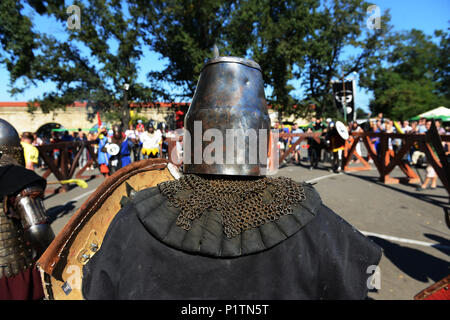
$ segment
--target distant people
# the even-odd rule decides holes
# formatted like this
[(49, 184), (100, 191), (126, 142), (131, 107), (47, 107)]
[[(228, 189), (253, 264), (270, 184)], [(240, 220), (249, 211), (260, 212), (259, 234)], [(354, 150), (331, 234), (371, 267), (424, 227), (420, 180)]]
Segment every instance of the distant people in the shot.
[(161, 147), (161, 154), (162, 158), (167, 159), (168, 157), (169, 147), (167, 138), (168, 128), (166, 124), (167, 123), (161, 122), (159, 123), (158, 124), (157, 129), (160, 130), (162, 138)]
[(147, 132), (143, 133), (140, 138), (143, 145), (142, 146), (142, 155), (143, 153), (145, 159), (152, 158), (157, 158), (159, 155), (159, 147), (162, 140), (162, 136), (160, 132), (155, 130), (154, 123), (150, 122), (148, 126)]
[(385, 127), (385, 119), (383, 113), (379, 113), (377, 117), (377, 124), (379, 120), (379, 127), (381, 131), (384, 131)]
[(429, 119), (425, 121), (425, 131), (420, 133), (425, 133), (429, 131), (431, 129), (432, 121), (433, 120)]
[[(96, 134), (93, 132), (88, 132), (87, 139), (88, 142), (95, 141), (97, 140)], [(93, 147), (94, 153), (95, 154), (97, 154), (98, 150), (98, 140), (97, 143), (92, 144), (91, 146)], [(92, 160), (91, 155), (88, 151), (87, 154), (87, 159), (85, 160), (89, 161)], [(89, 170), (94, 170), (94, 165), (92, 164), (86, 169)]]
[(314, 133), (315, 132), (320, 131), (320, 132), (322, 131), (324, 127), (322, 123), (322, 119), (320, 118), (318, 119), (316, 119), (315, 123), (312, 124), (313, 128)]
[(341, 137), (336, 128), (335, 124), (331, 121), (330, 126), (328, 133), (327, 140), (330, 141), (329, 148), (332, 155), (332, 166), (331, 170), (336, 173), (340, 173), (342, 169), (343, 154), (345, 147), (345, 140)]
[[(80, 169), (85, 167), (89, 158), (89, 153), (87, 148), (85, 147), (82, 152), (79, 161), (79, 167)], [(87, 142), (88, 140), (86, 134), (79, 129), (78, 134), (78, 141), (82, 141)]]
[(137, 121), (136, 130), (140, 131), (138, 130), (142, 129), (142, 131), (145, 131), (145, 127), (142, 120), (138, 119), (140, 120)]
[[(380, 138), (378, 137), (376, 137), (371, 139), (374, 145), (377, 155), (377, 157), (379, 157), (381, 149)], [(383, 132), (384, 130), (384, 126), (383, 128), (381, 120), (377, 120), (374, 132), (377, 133)]]
[[(313, 145), (318, 143), (311, 137), (306, 138), (308, 145), (308, 157), (310, 164), (310, 170), (314, 169), (312, 168), (317, 168), (318, 161), (318, 157), (316, 153), (316, 149), (312, 147)], [(313, 131), (312, 127), (308, 127), (306, 130), (306, 133), (313, 133)]]
[[(139, 161), (141, 159), (142, 151), (142, 140), (141, 138), (142, 136), (145, 132), (145, 128), (142, 124), (142, 120), (139, 120), (138, 120), (138, 123), (136, 127), (136, 142), (137, 140), (136, 148), (135, 161)], [(140, 125), (139, 122), (139, 121), (140, 121)]]
[[(280, 127), (280, 133), (286, 133), (286, 134), (290, 133), (289, 131), (289, 127), (282, 123)], [(288, 141), (290, 140), (287, 138), (282, 138), (284, 147), (284, 150), (282, 151), (286, 152), (288, 150), (289, 146)]]
[(405, 134), (407, 133), (411, 133), (412, 129), (413, 128), (409, 125), (409, 121), (408, 120), (404, 120), (402, 124), (402, 130)]
[(134, 161), (138, 161), (140, 157), (140, 156), (137, 152), (139, 141), (137, 134), (137, 130), (134, 129), (133, 124), (130, 124), (128, 129), (125, 131), (125, 135), (127, 139), (131, 141), (133, 144), (132, 149), (133, 157)]
[(425, 118), (421, 118), (419, 121), (417, 129), (417, 133), (422, 134), (426, 133), (427, 131), (426, 123), (427, 123), (426, 119)]
[(417, 191), (422, 191), (426, 189), (427, 189), (429, 183), (431, 182), (430, 190), (431, 189), (436, 189), (437, 181), (437, 175), (434, 169), (431, 164), (428, 164), (426, 168), (426, 176), (425, 180), (423, 184), (417, 187)]
[[(57, 143), (61, 142), (58, 132), (54, 131), (52, 131), (50, 141), (50, 143), (54, 144)], [(61, 152), (59, 148), (54, 148), (53, 151), (53, 158), (55, 162), (55, 163), (57, 166), (60, 158), (60, 154)]]
[[(350, 130), (351, 134), (353, 132), (357, 133), (358, 132), (363, 132), (363, 129), (359, 126), (358, 122), (354, 121), (353, 120)], [(361, 139), (360, 137), (356, 138), (354, 138), (358, 140), (355, 150), (358, 155), (362, 156), (361, 145)], [(360, 162), (357, 158), (353, 160), (355, 163), (359, 163)]]
[(74, 140), (73, 136), (71, 136), (67, 130), (65, 131), (64, 132), (62, 138), (61, 136), (61, 141), (68, 142), (72, 141)]
[[(72, 134), (71, 136), (67, 130), (65, 130), (61, 138), (61, 141), (66, 142), (70, 142), (74, 141), (74, 138)], [(68, 148), (68, 151), (69, 159), (73, 159), (73, 153), (74, 153), (72, 148)]]
[[(44, 143), (43, 139), (40, 138), (37, 134), (38, 133), (33, 133), (33, 141), (32, 145), (36, 147), (42, 146)], [(44, 168), (44, 164), (43, 160), (41, 156), (39, 156), (38, 161), (37, 167), (38, 166), (40, 168)]]
[(438, 132), (440, 135), (444, 135), (446, 134), (446, 130), (441, 126), (441, 122), (440, 120), (436, 120), (435, 122), (436, 128)]
[[(318, 143), (314, 138), (311, 142), (310, 148), (312, 148), (312, 153), (314, 157), (314, 162), (313, 167), (316, 168), (318, 167), (318, 162), (322, 161), (321, 160), (322, 140), (322, 138)], [(322, 122), (322, 118), (316, 118), (316, 120), (312, 128), (313, 132), (318, 132), (322, 133), (324, 128), (325, 128)]]
[(409, 133), (414, 134), (416, 134), (418, 131), (418, 123), (417, 121), (413, 121), (412, 123), (411, 121), (411, 129)]
[(81, 140), (78, 132), (75, 131), (72, 133), (73, 141), (79, 141)]
[(103, 177), (109, 177), (109, 167), (108, 167), (110, 155), (107, 153), (105, 147), (108, 142), (108, 136), (107, 131), (105, 127), (101, 127), (100, 130), (99, 137), (98, 135), (99, 141), (97, 157), (97, 160), (99, 167), (100, 172), (105, 176)]
[(37, 148), (32, 144), (34, 139), (33, 133), (29, 132), (23, 132), (21, 140), (21, 144), (24, 150), (25, 166), (27, 169), (32, 170), (34, 171), (35, 167), (38, 163), (39, 156), (39, 152)]
[(185, 116), (183, 111), (179, 110), (175, 112), (176, 122), (176, 129), (180, 129), (184, 127), (184, 116)]
[(108, 168), (109, 166), (109, 173), (111, 174), (124, 167), (131, 163), (131, 158), (130, 154), (134, 143), (130, 140), (123, 134), (122, 129), (120, 125), (113, 125), (112, 128), (113, 133), (112, 137), (108, 137), (108, 144), (114, 145), (118, 148), (117, 153), (110, 154), (109, 159)]

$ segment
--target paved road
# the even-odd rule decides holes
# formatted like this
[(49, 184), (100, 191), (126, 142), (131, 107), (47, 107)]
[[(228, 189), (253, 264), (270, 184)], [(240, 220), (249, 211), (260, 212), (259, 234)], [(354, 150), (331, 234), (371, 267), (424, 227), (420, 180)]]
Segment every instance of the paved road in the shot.
[[(383, 248), (383, 256), (379, 266), (381, 273), (381, 289), (368, 293), (371, 299), (412, 299), (415, 294), (450, 273), (450, 230), (445, 223), (444, 210), (450, 208), (448, 195), (439, 182), (437, 190), (416, 191), (412, 185), (386, 185), (379, 183), (376, 170), (342, 174), (329, 173), (326, 166), (311, 171), (305, 166), (287, 165), (279, 170), (277, 174), (290, 177), (295, 180), (316, 182), (315, 186), (321, 195), (323, 202)], [(101, 182), (104, 178), (97, 178), (90, 181), (88, 189), (75, 188), (66, 193), (54, 195), (44, 201), (53, 222), (52, 227), (55, 233), (59, 232), (69, 219)], [(403, 177), (401, 170), (394, 170), (391, 177)], [(424, 177), (424, 170), (419, 173)]]
[[(379, 266), (381, 273), (381, 286), (379, 290), (369, 293), (369, 297), (373, 299), (412, 299), (414, 295), (426, 287), (450, 274), (450, 231), (445, 222), (444, 209), (450, 209), (448, 194), (439, 182), (437, 190), (416, 191), (414, 186), (401, 184), (393, 185), (386, 185), (378, 182), (378, 174), (377, 170), (355, 172), (344, 174), (337, 174), (329, 173), (324, 167), (311, 171), (306, 168), (298, 166), (287, 166), (278, 171), (278, 175), (288, 176), (298, 181), (313, 181), (318, 182), (315, 186), (321, 195), (323, 202), (351, 224), (364, 233), (383, 248), (383, 256)], [(402, 177), (403, 173), (399, 170), (394, 170), (391, 177)], [(423, 178), (425, 174), (424, 170), (418, 170)]]

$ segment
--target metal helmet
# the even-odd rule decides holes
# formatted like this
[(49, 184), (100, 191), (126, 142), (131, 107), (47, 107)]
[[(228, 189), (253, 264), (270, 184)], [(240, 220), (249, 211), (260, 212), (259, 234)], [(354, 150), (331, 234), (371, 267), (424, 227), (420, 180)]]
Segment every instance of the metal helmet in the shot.
[[(216, 57), (206, 62), (201, 71), (200, 76), (194, 96), (185, 118), (184, 157), (183, 171), (187, 173), (248, 176), (264, 176), (267, 165), (267, 151), (269, 140), (270, 120), (264, 90), (261, 68), (257, 63), (251, 60), (235, 57)], [(211, 161), (203, 156), (209, 152), (215, 161)], [(215, 146), (214, 151), (210, 146), (214, 141)]]
[(16, 130), (10, 123), (5, 120), (0, 118), (0, 166), (11, 164), (18, 164), (23, 166), (25, 165), (23, 148), (20, 142), (20, 138)]
[(156, 122), (154, 120), (150, 120), (147, 125), (147, 130), (151, 128), (156, 129)]

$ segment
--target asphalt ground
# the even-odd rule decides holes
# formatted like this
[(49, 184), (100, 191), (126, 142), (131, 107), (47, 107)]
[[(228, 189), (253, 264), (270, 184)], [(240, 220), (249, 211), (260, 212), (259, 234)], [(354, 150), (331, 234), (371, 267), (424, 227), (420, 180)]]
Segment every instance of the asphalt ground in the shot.
[[(276, 175), (289, 177), (297, 181), (308, 181), (314, 183), (321, 196), (323, 203), (383, 248), (383, 255), (379, 265), (380, 271), (380, 286), (369, 293), (369, 299), (398, 300), (410, 300), (419, 292), (450, 273), (450, 230), (445, 221), (444, 211), (450, 209), (448, 193), (439, 181), (436, 190), (416, 191), (415, 186), (405, 184), (387, 185), (379, 182), (378, 173), (374, 166), (372, 170), (337, 174), (328, 171), (329, 163), (320, 163), (318, 169), (310, 170), (308, 161), (302, 161), (301, 165), (286, 164), (279, 169)], [(88, 189), (73, 187), (69, 192), (47, 196), (44, 202), (55, 234), (59, 232), (76, 211), (105, 178), (96, 178), (88, 181)], [(403, 173), (397, 167), (390, 175), (395, 178), (404, 177)], [(97, 170), (85, 172), (84, 175), (98, 174)], [(426, 170), (417, 169), (423, 179)], [(55, 180), (52, 175), (48, 181)]]

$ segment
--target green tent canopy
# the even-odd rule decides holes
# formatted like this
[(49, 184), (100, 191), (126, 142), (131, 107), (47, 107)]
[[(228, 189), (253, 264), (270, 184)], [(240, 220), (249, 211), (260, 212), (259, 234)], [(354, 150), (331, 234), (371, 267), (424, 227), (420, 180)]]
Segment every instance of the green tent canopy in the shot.
[(411, 120), (419, 120), (420, 118), (433, 119), (437, 120), (438, 119), (442, 121), (443, 122), (449, 122), (450, 120), (450, 109), (442, 106), (435, 109), (426, 112), (416, 116), (410, 119)]
[[(59, 132), (70, 131), (68, 132), (73, 131), (79, 131), (78, 127), (77, 129), (68, 129), (62, 128), (64, 129), (52, 129), (52, 131)], [(82, 131), (89, 131), (93, 129), (91, 129), (82, 129)]]

